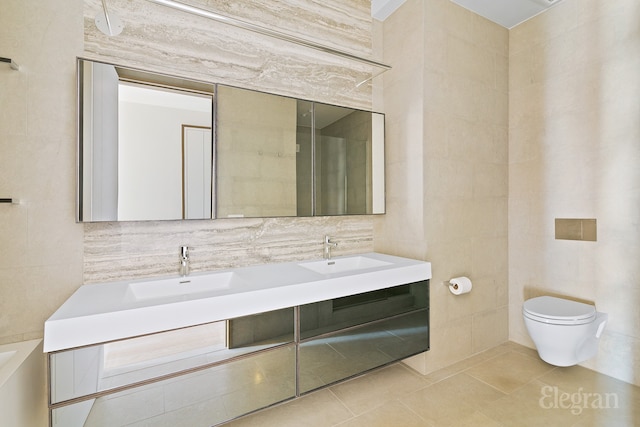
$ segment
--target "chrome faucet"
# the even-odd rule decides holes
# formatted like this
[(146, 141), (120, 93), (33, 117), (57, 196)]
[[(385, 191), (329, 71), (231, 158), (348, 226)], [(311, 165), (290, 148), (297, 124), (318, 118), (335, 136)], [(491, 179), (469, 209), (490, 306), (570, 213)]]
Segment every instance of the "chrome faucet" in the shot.
[(331, 249), (333, 246), (333, 248), (337, 247), (338, 244), (334, 242), (331, 242), (329, 235), (325, 235), (324, 242), (324, 251), (323, 258), (329, 260), (331, 259)]
[(179, 272), (182, 277), (189, 275), (189, 267), (190, 269), (189, 261), (190, 263), (189, 254), (189, 247), (184, 245), (180, 247), (180, 265)]

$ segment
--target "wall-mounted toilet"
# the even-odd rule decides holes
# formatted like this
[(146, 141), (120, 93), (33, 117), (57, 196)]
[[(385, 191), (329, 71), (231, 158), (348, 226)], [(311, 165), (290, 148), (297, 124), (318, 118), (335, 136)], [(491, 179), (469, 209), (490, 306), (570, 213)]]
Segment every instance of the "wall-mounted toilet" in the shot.
[(526, 300), (523, 306), (524, 321), (529, 334), (535, 345), (539, 355), (545, 362), (557, 366), (572, 366), (596, 356), (598, 349), (598, 342), (608, 319), (608, 315), (596, 311), (595, 306), (561, 298), (546, 296), (542, 296)]

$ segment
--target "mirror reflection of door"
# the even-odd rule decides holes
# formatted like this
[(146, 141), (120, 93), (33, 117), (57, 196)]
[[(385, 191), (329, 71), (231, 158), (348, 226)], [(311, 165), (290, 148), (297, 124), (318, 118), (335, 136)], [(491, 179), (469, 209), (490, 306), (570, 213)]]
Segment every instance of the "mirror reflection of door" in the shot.
[(183, 219), (199, 219), (211, 217), (212, 197), (211, 191), (212, 179), (212, 159), (211, 128), (199, 126), (182, 125), (183, 191)]
[[(121, 81), (119, 85), (118, 186), (118, 220), (179, 219), (185, 218), (183, 214), (183, 124), (187, 123), (194, 126), (211, 127), (211, 96), (163, 87)], [(209, 179), (206, 200), (199, 201), (197, 207), (193, 198), (190, 203), (194, 212), (186, 212), (190, 218), (211, 218), (211, 183)], [(204, 154), (211, 172), (211, 131), (206, 145), (202, 140), (199, 145), (201, 150), (207, 145), (208, 154)], [(194, 130), (194, 135), (198, 135), (198, 131)], [(197, 167), (191, 163), (191, 168)]]
[[(214, 85), (79, 59), (80, 137), (78, 175), (79, 188), (78, 197), (78, 221), (108, 221), (175, 220), (185, 218), (183, 159), (183, 125), (212, 129)], [(189, 202), (189, 218), (211, 218), (212, 182), (211, 156), (212, 148), (211, 131), (209, 131), (208, 151), (201, 160), (208, 162), (210, 170), (205, 174), (209, 180), (205, 200)], [(189, 170), (196, 168), (194, 164)]]

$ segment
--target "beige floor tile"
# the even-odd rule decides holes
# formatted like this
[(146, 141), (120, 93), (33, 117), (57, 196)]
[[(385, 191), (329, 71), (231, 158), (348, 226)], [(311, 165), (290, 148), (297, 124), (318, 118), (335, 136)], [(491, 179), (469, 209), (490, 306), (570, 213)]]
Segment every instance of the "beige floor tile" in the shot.
[(438, 426), (458, 425), (458, 420), (470, 417), (477, 411), (484, 407), (489, 403), (503, 398), (505, 394), (486, 384), (464, 373), (460, 373), (400, 399), (405, 404), (423, 418)]
[(420, 375), (400, 364), (394, 364), (360, 377), (332, 386), (331, 390), (354, 414), (359, 415), (389, 401), (428, 386), (431, 383)]
[(509, 350), (519, 352), (529, 356), (533, 358), (540, 358), (536, 349), (531, 348), (512, 342), (508, 342), (506, 343), (505, 344), (505, 348)]
[(544, 362), (538, 358), (533, 358), (519, 352), (512, 351), (500, 355), (488, 360), (469, 369), (465, 372), (474, 377), (506, 393), (510, 393), (516, 390), (532, 380), (556, 368)]
[(540, 381), (545, 384), (545, 390), (550, 400), (567, 411), (581, 414), (580, 420), (574, 426), (635, 426), (640, 425), (640, 388), (596, 372), (580, 366), (573, 366), (554, 370), (540, 377)]
[(637, 427), (640, 423), (640, 411), (638, 407), (632, 408), (627, 408), (622, 407), (618, 408), (608, 408), (587, 410), (582, 418), (571, 427), (601, 427), (605, 426), (626, 427)]
[(392, 401), (352, 419), (344, 423), (339, 424), (339, 427), (436, 427), (436, 426), (424, 420), (404, 405), (398, 401)]
[(499, 355), (509, 352), (510, 348), (506, 344), (506, 343), (472, 356), (468, 358), (456, 363), (428, 374), (424, 377), (433, 382), (437, 382), (441, 380), (457, 374)]
[(327, 388), (278, 406), (273, 407), (225, 424), (225, 427), (247, 427), (251, 426), (270, 427), (325, 427), (332, 426), (349, 419), (353, 418), (353, 415)]
[(548, 397), (544, 392), (545, 383), (535, 380), (523, 386), (513, 393), (497, 401), (489, 403), (480, 411), (490, 418), (499, 421), (502, 425), (524, 427), (564, 427), (571, 426), (580, 421), (583, 417), (582, 413), (575, 414), (570, 411), (555, 404), (553, 397)]
[(566, 391), (573, 392), (581, 388), (586, 392), (617, 393), (624, 395), (628, 395), (630, 399), (640, 399), (640, 388), (608, 376), (580, 366), (573, 366), (569, 367), (557, 368), (538, 378), (540, 381), (553, 386), (557, 386)]
[(456, 427), (503, 427), (503, 424), (497, 421), (490, 418), (479, 411), (477, 411), (466, 417), (461, 417), (457, 419), (455, 423)]

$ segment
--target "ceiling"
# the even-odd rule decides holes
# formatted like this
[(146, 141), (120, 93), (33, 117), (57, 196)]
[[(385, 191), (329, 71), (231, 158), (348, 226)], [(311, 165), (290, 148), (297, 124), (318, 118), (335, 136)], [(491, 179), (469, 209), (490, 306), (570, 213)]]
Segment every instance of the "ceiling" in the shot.
[[(449, 0), (506, 28), (510, 29), (536, 15), (543, 12), (552, 6), (563, 0)], [(405, 0), (372, 0), (372, 16), (376, 19), (382, 21), (392, 14), (397, 8), (403, 4)]]

